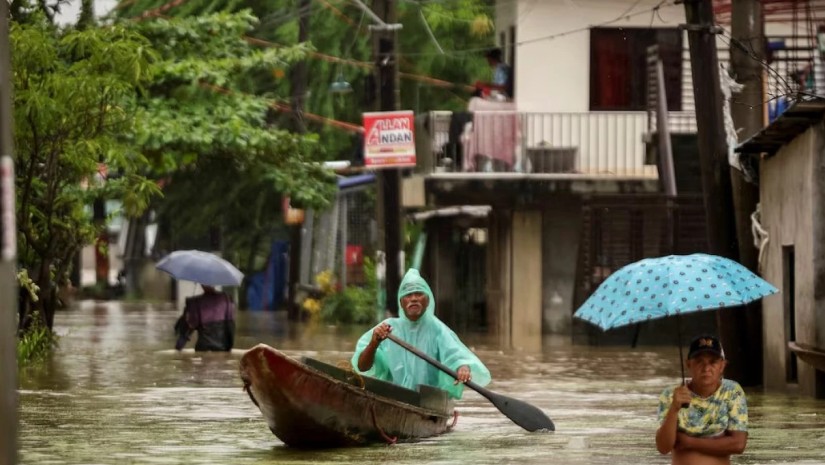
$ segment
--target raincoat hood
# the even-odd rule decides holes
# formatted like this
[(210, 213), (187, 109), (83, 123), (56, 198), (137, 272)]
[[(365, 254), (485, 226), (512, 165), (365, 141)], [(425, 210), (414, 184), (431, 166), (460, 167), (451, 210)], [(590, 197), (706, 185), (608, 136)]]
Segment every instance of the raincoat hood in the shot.
[[(411, 324), (417, 324), (434, 316), (435, 300), (431, 289), (427, 282), (420, 275), (418, 269), (409, 269), (400, 283), (398, 295), (398, 310), (399, 318), (406, 320)], [(419, 319), (414, 322), (407, 317), (401, 302), (402, 297), (417, 292), (424, 293), (428, 299), (428, 303), (426, 308)]]
[[(481, 386), (488, 384), (492, 380), (489, 371), (472, 351), (465, 346), (454, 332), (435, 315), (435, 300), (431, 288), (416, 269), (410, 269), (405, 275), (398, 289), (398, 317), (383, 320), (392, 327), (392, 334), (430, 356), (456, 372), (460, 366), (468, 366), (471, 371), (472, 381)], [(455, 384), (453, 378), (391, 341), (382, 341), (376, 350), (373, 366), (363, 374), (394, 383), (409, 389), (417, 390), (419, 384), (424, 384), (444, 389), (452, 398), (461, 398), (464, 388), (463, 384)], [(429, 301), (421, 316), (415, 321), (409, 320), (400, 304), (401, 297), (415, 292), (421, 292), (427, 295)], [(374, 327), (361, 336), (356, 345), (355, 351), (351, 360), (354, 370), (358, 371), (358, 360), (361, 354), (370, 343)]]

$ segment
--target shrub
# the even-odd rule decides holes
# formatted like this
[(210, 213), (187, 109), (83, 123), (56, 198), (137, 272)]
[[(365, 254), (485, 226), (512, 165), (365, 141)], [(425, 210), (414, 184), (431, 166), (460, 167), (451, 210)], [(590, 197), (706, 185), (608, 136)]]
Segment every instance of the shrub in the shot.
[(58, 336), (44, 324), (40, 314), (33, 314), (33, 321), (31, 327), (19, 336), (17, 342), (17, 358), (19, 366), (24, 366), (38, 362), (45, 358), (58, 343)]

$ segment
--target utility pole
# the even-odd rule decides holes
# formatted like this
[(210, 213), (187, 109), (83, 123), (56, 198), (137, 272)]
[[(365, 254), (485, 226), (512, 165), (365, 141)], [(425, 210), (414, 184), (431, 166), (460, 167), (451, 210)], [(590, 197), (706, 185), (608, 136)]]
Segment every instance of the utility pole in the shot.
[[(389, 168), (378, 171), (378, 214), (379, 236), (383, 230), (383, 244), (386, 260), (386, 309), (393, 315), (398, 311), (397, 294), (401, 278), (402, 256), (402, 236), (404, 228), (401, 213), (400, 168)], [(383, 26), (373, 26), (373, 51), (376, 62), (376, 90), (378, 97), (378, 111), (394, 111), (399, 109), (400, 102), (398, 81), (397, 50), (397, 26), (397, 13), (395, 0), (373, 0), (373, 11)]]
[[(764, 102), (763, 93), (764, 71), (762, 63), (764, 59), (764, 28), (761, 0), (732, 0), (732, 23), (730, 52), (731, 66), (734, 78), (744, 86), (737, 96), (737, 104), (732, 104), (731, 113), (740, 141), (748, 139), (764, 127)], [(758, 250), (753, 244), (751, 225), (751, 215), (755, 210), (759, 201), (759, 185), (747, 181), (740, 170), (731, 167), (732, 196), (735, 210), (740, 262), (754, 273), (758, 273)], [(762, 311), (761, 300), (745, 306), (744, 324), (739, 331), (745, 335), (744, 349), (748, 356), (744, 360), (744, 372), (740, 381), (744, 385), (753, 386), (761, 384), (763, 376), (762, 348)]]
[[(301, 263), (300, 264), (303, 224), (301, 223), (288, 225), (290, 234), (288, 283), (287, 296), (287, 309), (288, 319), (292, 321), (298, 321), (300, 313), (296, 295)], [(307, 91), (307, 59), (298, 62), (292, 72), (292, 102), (294, 119), (297, 132), (303, 133), (307, 130), (303, 116), (305, 105), (305, 99)], [(311, 0), (300, 0), (298, 10), (299, 20), (298, 43), (306, 43), (309, 37)]]
[[(728, 146), (725, 130), (713, 8), (711, 0), (684, 0), (694, 91), (703, 195), (708, 231), (708, 242), (711, 253), (738, 261), (739, 255), (732, 191), (730, 168), (728, 158)], [(739, 332), (744, 315), (744, 309), (726, 309), (716, 312), (719, 335), (726, 347), (726, 355), (730, 363), (726, 374), (731, 378), (741, 382), (744, 373), (745, 360), (752, 355), (748, 353)]]
[(16, 221), (14, 175), (12, 109), (12, 82), (9, 31), (9, 2), (0, 1), (0, 465), (14, 465), (17, 461), (17, 430), (16, 375), (17, 371), (16, 356), (15, 318), (17, 314), (17, 299), (18, 293), (15, 274), (16, 266)]

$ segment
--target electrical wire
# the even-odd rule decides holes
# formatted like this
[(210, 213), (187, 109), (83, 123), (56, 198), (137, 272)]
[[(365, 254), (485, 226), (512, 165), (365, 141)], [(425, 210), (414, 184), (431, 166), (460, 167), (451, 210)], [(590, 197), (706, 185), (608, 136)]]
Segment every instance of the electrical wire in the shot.
[(547, 40), (551, 40), (576, 33), (588, 31), (595, 28), (607, 26), (623, 20), (629, 19), (636, 16), (655, 12), (663, 7), (670, 7), (676, 5), (676, 0), (671, 0), (668, 2), (664, 1), (651, 8), (633, 13), (624, 14), (607, 21), (593, 25), (577, 28), (567, 31), (546, 36), (524, 40), (517, 42), (518, 46)]

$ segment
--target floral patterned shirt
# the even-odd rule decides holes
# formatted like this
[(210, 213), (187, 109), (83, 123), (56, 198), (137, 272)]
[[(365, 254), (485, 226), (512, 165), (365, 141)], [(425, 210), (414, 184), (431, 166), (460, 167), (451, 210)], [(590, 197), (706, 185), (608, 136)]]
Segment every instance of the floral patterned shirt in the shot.
[[(711, 437), (721, 435), (728, 431), (736, 431), (747, 432), (748, 414), (746, 396), (740, 385), (735, 381), (724, 379), (717, 391), (708, 397), (702, 397), (694, 393), (688, 408), (681, 409), (678, 414), (678, 430), (695, 437)], [(674, 386), (664, 390), (659, 397), (658, 416), (660, 425), (664, 420), (672, 402)]]

